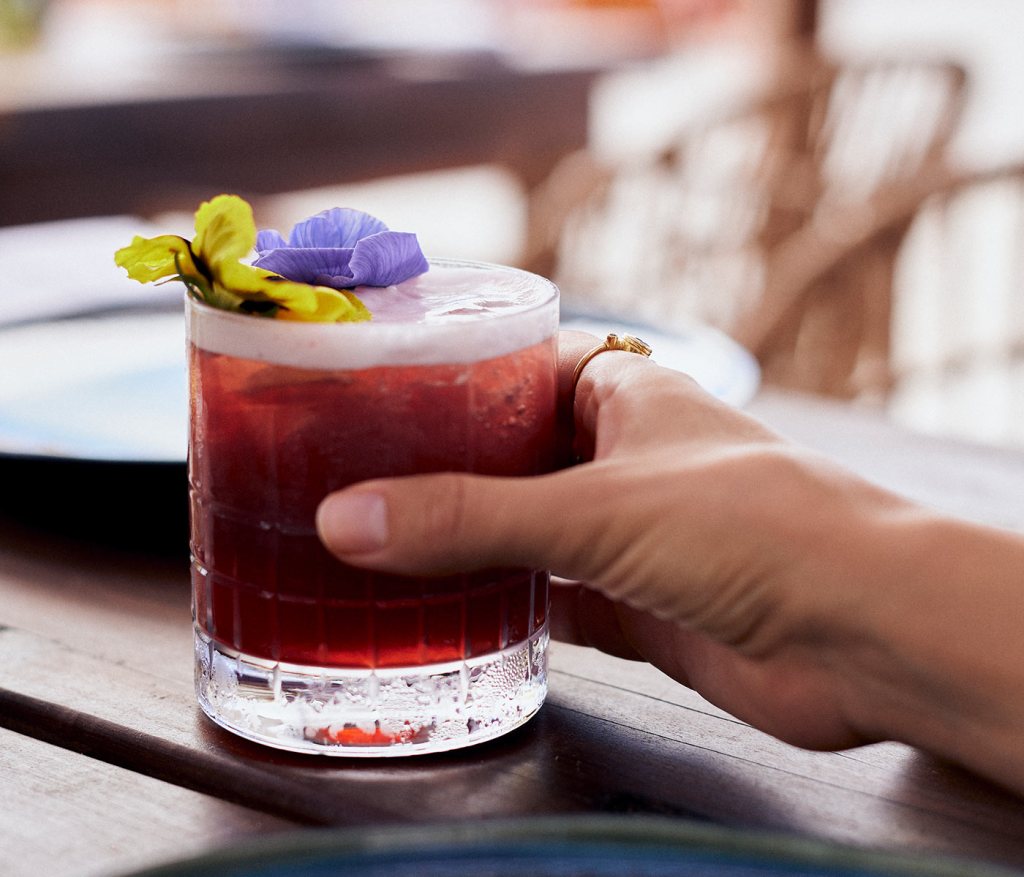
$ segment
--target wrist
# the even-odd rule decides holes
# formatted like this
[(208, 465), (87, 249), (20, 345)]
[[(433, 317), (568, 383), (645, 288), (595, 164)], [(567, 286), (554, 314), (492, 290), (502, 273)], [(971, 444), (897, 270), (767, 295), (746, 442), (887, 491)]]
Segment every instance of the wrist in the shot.
[(1024, 749), (1024, 641), (1019, 634), (1024, 615), (1024, 588), (1019, 583), (1024, 564), (1024, 541), (1016, 535), (957, 521), (906, 503), (898, 502), (875, 507), (850, 524), (845, 549), (857, 555), (847, 557), (838, 583), (846, 596), (832, 614), (840, 616), (832, 657), (850, 723), (867, 739), (893, 739), (924, 748), (1018, 789), (1024, 789), (1024, 768), (1019, 755)]

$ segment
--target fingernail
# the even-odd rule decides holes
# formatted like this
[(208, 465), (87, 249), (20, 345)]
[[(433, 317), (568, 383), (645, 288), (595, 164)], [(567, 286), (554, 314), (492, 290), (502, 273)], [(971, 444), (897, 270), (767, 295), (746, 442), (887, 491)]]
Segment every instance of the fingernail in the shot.
[(381, 495), (373, 493), (343, 493), (328, 496), (320, 505), (317, 512), (317, 528), (321, 538), (332, 551), (339, 554), (358, 554), (379, 550), (387, 544), (389, 534), (386, 503)]

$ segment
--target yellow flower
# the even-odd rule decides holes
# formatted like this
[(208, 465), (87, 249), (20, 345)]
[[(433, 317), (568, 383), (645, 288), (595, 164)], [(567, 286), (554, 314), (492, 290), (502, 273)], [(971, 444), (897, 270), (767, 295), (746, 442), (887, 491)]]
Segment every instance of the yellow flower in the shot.
[(280, 275), (242, 262), (255, 246), (256, 229), (250, 205), (238, 196), (220, 195), (200, 205), (195, 215), (196, 237), (190, 242), (173, 234), (147, 239), (136, 236), (130, 245), (115, 252), (115, 262), (127, 270), (129, 277), (143, 283), (166, 278), (182, 280), (192, 294), (214, 307), (277, 316), (284, 319), (328, 322), (369, 320), (370, 313), (353, 293), (288, 280)]
[(130, 278), (144, 283), (167, 277), (184, 277), (200, 279), (198, 269), (195, 264), (187, 241), (183, 238), (172, 235), (163, 235), (149, 240), (136, 235), (130, 246), (118, 250), (115, 256), (116, 263), (126, 269)]
[(308, 313), (292, 310), (282, 309), (277, 312), (277, 317), (284, 320), (330, 322), (347, 321), (351, 322), (371, 320), (371, 313), (355, 294), (347, 290), (338, 291), (331, 288), (316, 286), (315, 290), (317, 298), (315, 310)]

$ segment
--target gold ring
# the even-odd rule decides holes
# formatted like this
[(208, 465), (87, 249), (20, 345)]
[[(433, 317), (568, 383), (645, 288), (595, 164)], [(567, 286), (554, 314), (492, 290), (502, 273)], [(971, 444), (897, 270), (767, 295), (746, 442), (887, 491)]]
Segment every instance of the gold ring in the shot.
[(602, 344), (595, 347), (586, 353), (577, 364), (573, 373), (572, 388), (573, 395), (575, 395), (576, 387), (584, 367), (595, 357), (601, 353), (613, 350), (619, 350), (634, 353), (646, 357), (650, 357), (652, 350), (651, 346), (638, 337), (626, 334), (621, 336), (610, 332)]

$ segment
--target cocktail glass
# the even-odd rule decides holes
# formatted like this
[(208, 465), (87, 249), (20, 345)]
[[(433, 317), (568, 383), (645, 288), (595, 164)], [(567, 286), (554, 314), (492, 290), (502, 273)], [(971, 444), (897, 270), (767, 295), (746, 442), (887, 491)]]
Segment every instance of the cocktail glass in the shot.
[(187, 301), (190, 387), (189, 481), (197, 694), (201, 707), (215, 722), (242, 736), (280, 748), (343, 755), (397, 755), (453, 749), (496, 737), (524, 723), (539, 709), (546, 692), (548, 572), (514, 567), (425, 579), (347, 567), (327, 552), (315, 533), (315, 510), (326, 493), (369, 478), (447, 471), (529, 477), (552, 469), (555, 457), (557, 290), (548, 280), (519, 270), (477, 263), (432, 261), (429, 272), (392, 288), (358, 290), (375, 317), (368, 323), (299, 323), (232, 313)]

